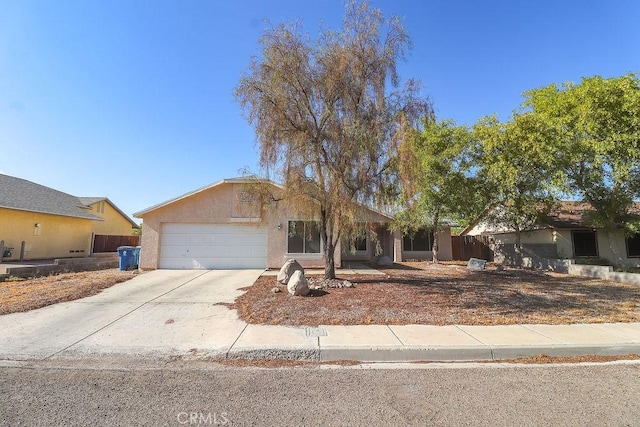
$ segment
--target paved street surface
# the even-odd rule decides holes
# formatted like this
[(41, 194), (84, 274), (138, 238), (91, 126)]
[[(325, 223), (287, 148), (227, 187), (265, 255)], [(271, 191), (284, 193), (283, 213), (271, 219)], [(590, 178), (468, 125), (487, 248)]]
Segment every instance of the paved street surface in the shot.
[(528, 426), (551, 425), (640, 426), (640, 363), (629, 363), (590, 366), (502, 367), (497, 365), (464, 367), (439, 367), (411, 364), (403, 365), (412, 369), (309, 368), (267, 369), (245, 368), (223, 368), (210, 363), (169, 363), (164, 366), (105, 362), (59, 365), (44, 362), (25, 368), (6, 362), (0, 370), (0, 425), (262, 425), (286, 425), (369, 426), (378, 425), (419, 426), (444, 425)]

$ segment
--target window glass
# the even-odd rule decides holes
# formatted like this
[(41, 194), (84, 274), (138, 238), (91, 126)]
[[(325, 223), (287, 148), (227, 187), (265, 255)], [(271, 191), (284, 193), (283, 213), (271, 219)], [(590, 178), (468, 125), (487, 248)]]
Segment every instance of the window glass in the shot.
[(287, 253), (320, 253), (320, 238), (319, 223), (315, 221), (289, 221), (287, 243)]
[(413, 251), (429, 251), (432, 249), (431, 244), (432, 241), (430, 232), (426, 230), (419, 230), (416, 234), (413, 239)]
[(579, 257), (597, 257), (598, 253), (596, 237), (596, 232), (592, 231), (573, 231), (572, 233), (574, 249), (574, 256)]
[(631, 236), (626, 238), (627, 246), (627, 253), (628, 257), (640, 257), (640, 232), (639, 234), (635, 234)]
[(424, 229), (419, 229), (413, 236), (407, 235), (403, 236), (403, 249), (406, 251), (431, 251), (433, 243), (433, 234), (430, 230)]
[(304, 223), (305, 229), (305, 247), (304, 253), (320, 253), (320, 231), (318, 222), (313, 221)]
[(300, 221), (290, 221), (289, 226), (287, 246), (287, 253), (303, 253), (304, 247), (304, 240), (303, 236), (304, 232), (304, 223)]
[(367, 241), (366, 237), (357, 237), (354, 243), (354, 247), (356, 251), (366, 251), (367, 249)]

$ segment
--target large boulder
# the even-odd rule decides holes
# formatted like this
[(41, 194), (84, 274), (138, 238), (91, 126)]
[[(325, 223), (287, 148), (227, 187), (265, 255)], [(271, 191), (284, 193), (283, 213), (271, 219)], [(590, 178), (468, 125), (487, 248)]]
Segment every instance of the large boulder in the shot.
[(287, 285), (289, 281), (295, 271), (301, 271), (304, 275), (304, 270), (300, 264), (294, 259), (290, 259), (282, 266), (277, 276), (277, 282)]
[(296, 270), (292, 275), (287, 284), (287, 289), (290, 295), (297, 296), (304, 296), (308, 295), (310, 291), (308, 285), (307, 281), (302, 270)]

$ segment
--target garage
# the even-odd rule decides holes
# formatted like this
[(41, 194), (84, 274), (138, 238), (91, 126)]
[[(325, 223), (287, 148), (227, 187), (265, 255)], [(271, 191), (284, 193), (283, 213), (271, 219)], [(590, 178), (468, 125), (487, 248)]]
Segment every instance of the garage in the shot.
[(251, 268), (267, 268), (267, 227), (258, 225), (234, 224), (204, 224), (182, 223), (165, 223), (161, 226), (159, 268), (170, 269), (228, 269)]

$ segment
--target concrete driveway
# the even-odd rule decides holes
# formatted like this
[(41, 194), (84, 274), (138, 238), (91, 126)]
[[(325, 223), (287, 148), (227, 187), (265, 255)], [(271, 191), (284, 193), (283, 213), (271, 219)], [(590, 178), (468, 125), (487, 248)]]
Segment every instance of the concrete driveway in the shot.
[(153, 355), (176, 355), (195, 354), (199, 356), (214, 355), (227, 352), (245, 328), (245, 323), (238, 319), (237, 312), (217, 303), (231, 303), (243, 292), (238, 289), (251, 285), (263, 270), (197, 270), (193, 271), (157, 270), (141, 275), (107, 289), (97, 295), (70, 302), (57, 304), (28, 312), (0, 316), (0, 359), (27, 360), (84, 356), (92, 354)]

